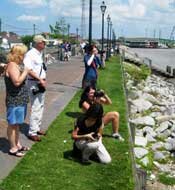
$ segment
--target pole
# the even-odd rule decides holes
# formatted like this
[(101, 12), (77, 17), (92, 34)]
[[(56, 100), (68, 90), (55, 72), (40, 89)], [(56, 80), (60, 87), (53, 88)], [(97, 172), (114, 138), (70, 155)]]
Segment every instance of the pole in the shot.
[(89, 0), (89, 45), (91, 45), (92, 41), (92, 0)]
[(2, 32), (2, 21), (0, 17), (0, 32)]
[(109, 40), (110, 38), (109, 43), (109, 57), (111, 57), (111, 48), (112, 34), (112, 22), (110, 22), (109, 27), (110, 25), (110, 30), (109, 35), (110, 33)]
[(103, 52), (104, 48), (104, 13), (102, 13), (102, 47), (101, 49)]
[(70, 24), (67, 25), (68, 31), (68, 39), (70, 34), (69, 32), (70, 28)]
[(35, 36), (36, 32), (36, 26), (37, 25), (33, 24), (33, 33)]
[(78, 28), (76, 28), (76, 30), (77, 42), (78, 44)]
[(109, 56), (109, 22), (108, 20), (107, 31), (107, 49), (106, 56), (106, 60), (108, 60)]

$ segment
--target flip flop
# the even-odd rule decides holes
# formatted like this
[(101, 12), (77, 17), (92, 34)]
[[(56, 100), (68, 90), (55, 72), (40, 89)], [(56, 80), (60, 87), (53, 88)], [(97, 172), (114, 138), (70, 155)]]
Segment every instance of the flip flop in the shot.
[(25, 151), (29, 151), (31, 149), (29, 147), (23, 146), (17, 150), (20, 152)]
[(14, 152), (10, 152), (9, 150), (9, 155), (15, 156), (18, 157), (23, 157), (25, 154), (18, 150)]

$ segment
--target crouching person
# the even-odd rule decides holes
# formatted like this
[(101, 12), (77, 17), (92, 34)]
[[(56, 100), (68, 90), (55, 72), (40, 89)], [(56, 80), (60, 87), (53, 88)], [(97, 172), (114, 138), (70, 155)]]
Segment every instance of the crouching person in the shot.
[(95, 154), (98, 158), (100, 162), (106, 164), (111, 162), (111, 158), (105, 147), (102, 143), (102, 132), (103, 124), (102, 120), (103, 114), (103, 109), (102, 105), (98, 104), (93, 104), (87, 111), (83, 117), (78, 118), (74, 129), (72, 133), (72, 137), (75, 141), (75, 146), (81, 151), (82, 155), (82, 163), (85, 164), (90, 164), (90, 160), (89, 162), (90, 156), (91, 156)]

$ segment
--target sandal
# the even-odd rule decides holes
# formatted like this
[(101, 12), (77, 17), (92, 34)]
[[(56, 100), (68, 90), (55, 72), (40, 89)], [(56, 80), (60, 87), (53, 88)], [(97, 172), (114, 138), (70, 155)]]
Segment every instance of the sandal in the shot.
[(29, 147), (23, 146), (17, 150), (20, 152), (25, 151), (29, 151), (31, 149)]
[(18, 150), (14, 152), (10, 152), (9, 150), (9, 155), (15, 156), (18, 157), (23, 157), (25, 154)]

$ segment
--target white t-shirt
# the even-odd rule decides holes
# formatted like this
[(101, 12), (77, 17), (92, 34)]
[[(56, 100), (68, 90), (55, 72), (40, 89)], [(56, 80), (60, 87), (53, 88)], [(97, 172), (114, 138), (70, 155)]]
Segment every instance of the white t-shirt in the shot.
[[(46, 77), (46, 72), (43, 68), (43, 56), (42, 52), (39, 51), (35, 48), (33, 48), (27, 52), (25, 56), (23, 61), (25, 66), (29, 69), (33, 70), (37, 75), (40, 78), (45, 79)], [(29, 80), (31, 78), (33, 78), (29, 76)]]

